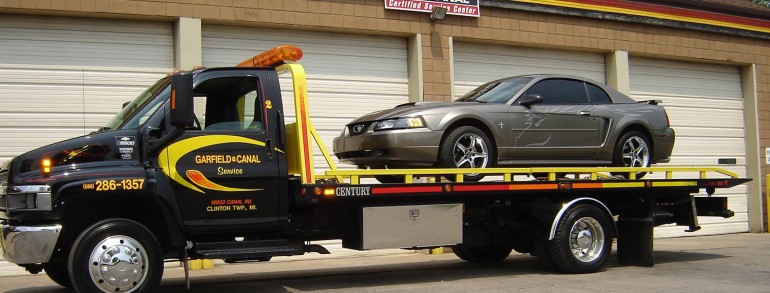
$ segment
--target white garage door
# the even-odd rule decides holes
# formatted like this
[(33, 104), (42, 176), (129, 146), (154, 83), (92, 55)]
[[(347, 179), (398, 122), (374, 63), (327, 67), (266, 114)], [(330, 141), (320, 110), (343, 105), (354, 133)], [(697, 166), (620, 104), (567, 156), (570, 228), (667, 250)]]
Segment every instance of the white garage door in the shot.
[[(746, 169), (744, 122), (740, 71), (739, 67), (721, 65), (632, 57), (630, 61), (630, 77), (632, 96), (638, 100), (662, 100), (676, 134), (676, 140), (671, 162), (666, 166), (711, 166), (724, 168), (745, 177)], [(684, 233), (682, 227), (662, 227), (656, 230), (657, 237), (716, 234), (748, 231), (748, 219), (746, 193), (746, 186), (742, 185), (731, 189), (719, 190), (716, 195), (729, 197), (729, 207), (736, 212), (735, 217), (728, 219), (705, 217), (699, 219), (703, 229), (694, 233)], [(660, 177), (664, 174), (650, 174), (649, 178)]]
[(548, 73), (576, 75), (593, 79), (600, 82), (605, 82), (605, 71), (604, 58), (603, 54), (533, 48), (517, 47), (484, 44), (462, 43), (454, 43), (454, 66), (455, 94), (458, 98), (481, 84), (497, 79), (519, 75)]
[(119, 111), (123, 102), (131, 100), (145, 88), (170, 71), (173, 66), (173, 40), (171, 24), (125, 21), (0, 15), (0, 141), (0, 162), (28, 150), (64, 139), (86, 134), (105, 124), (111, 116)]
[[(408, 102), (408, 84), (406, 40), (401, 38), (355, 35), (332, 33), (236, 27), (207, 25), (203, 27), (203, 61), (205, 66), (232, 66), (260, 52), (282, 44), (291, 44), (300, 47), (305, 55), (301, 61), (307, 73), (310, 117), (330, 153), (333, 138), (339, 135), (344, 126), (352, 120), (364, 114)], [(290, 79), (283, 77), (281, 81), (287, 118), (287, 123), (294, 121), (294, 109)], [(317, 169), (326, 169), (326, 164), (318, 150), (315, 150), (315, 165)]]

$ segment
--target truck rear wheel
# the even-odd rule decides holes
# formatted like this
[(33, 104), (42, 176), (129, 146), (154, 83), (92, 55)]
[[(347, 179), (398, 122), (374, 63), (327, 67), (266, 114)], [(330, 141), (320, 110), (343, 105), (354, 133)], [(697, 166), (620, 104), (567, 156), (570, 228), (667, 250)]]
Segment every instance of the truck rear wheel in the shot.
[(85, 229), (75, 241), (70, 252), (68, 265), (69, 275), (73, 283), (73, 289), (78, 292), (147, 292), (157, 287), (162, 277), (163, 271), (163, 260), (160, 246), (155, 236), (144, 226), (136, 222), (125, 219), (107, 219), (99, 222)]
[(470, 262), (489, 263), (502, 261), (510, 255), (512, 248), (498, 245), (474, 246), (471, 247), (460, 244), (452, 247), (454, 253), (461, 259)]
[(604, 269), (607, 265), (612, 246), (612, 229), (611, 221), (605, 213), (594, 205), (586, 204), (579, 204), (570, 208), (559, 220), (554, 239), (548, 243), (548, 251), (555, 267), (569, 273), (592, 273)]

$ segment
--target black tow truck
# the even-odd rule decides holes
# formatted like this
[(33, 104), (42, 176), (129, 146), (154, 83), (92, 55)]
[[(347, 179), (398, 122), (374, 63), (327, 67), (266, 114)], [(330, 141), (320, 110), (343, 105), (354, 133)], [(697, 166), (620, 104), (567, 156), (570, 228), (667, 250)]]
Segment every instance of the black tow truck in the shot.
[[(279, 46), (233, 67), (176, 72), (158, 81), (128, 104), (105, 127), (93, 133), (34, 149), (2, 164), (0, 171), (0, 218), (3, 258), (34, 273), (44, 271), (54, 282), (79, 292), (144, 292), (156, 289), (162, 277), (164, 261), (193, 259), (265, 260), (274, 257), (329, 252), (311, 241), (341, 239), (344, 248), (363, 250), (386, 248), (412, 249), (451, 246), (457, 256), (469, 262), (498, 262), (513, 252), (528, 253), (566, 273), (593, 273), (606, 267), (615, 238), (621, 264), (652, 266), (652, 227), (672, 223), (698, 231), (698, 216), (731, 217), (726, 198), (711, 196), (718, 188), (728, 188), (750, 181), (725, 170), (713, 168), (534, 168), (366, 170), (337, 170), (310, 122), (304, 68), (295, 62), (303, 55), (297, 47)], [(278, 75), (291, 74), (296, 121), (287, 125)], [(313, 161), (313, 138), (332, 169), (316, 173)], [(383, 175), (403, 176), (403, 183), (391, 184), (368, 183), (365, 179)], [(464, 173), (495, 175), (497, 180), (485, 182), (463, 182)], [(637, 172), (666, 174), (664, 179), (636, 179)], [(546, 178), (529, 179), (531, 174), (548, 174)], [(709, 196), (695, 196), (703, 189)]]

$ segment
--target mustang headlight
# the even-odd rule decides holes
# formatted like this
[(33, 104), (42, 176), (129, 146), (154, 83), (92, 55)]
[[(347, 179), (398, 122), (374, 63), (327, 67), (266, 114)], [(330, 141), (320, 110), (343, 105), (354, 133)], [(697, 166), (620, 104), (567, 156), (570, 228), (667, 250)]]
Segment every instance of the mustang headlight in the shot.
[(405, 118), (390, 119), (378, 122), (375, 126), (373, 131), (392, 130), (399, 129), (420, 128), (425, 127), (424, 120), (420, 117), (403, 117)]

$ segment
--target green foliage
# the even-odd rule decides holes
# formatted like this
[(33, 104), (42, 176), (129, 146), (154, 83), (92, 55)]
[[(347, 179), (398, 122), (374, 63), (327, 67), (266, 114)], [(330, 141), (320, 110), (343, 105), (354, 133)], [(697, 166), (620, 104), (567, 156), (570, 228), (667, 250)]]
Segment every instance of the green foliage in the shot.
[(770, 7), (770, 0), (749, 0), (752, 2), (762, 5)]

